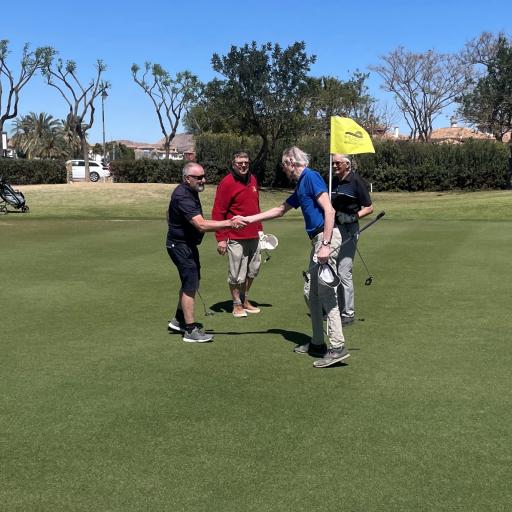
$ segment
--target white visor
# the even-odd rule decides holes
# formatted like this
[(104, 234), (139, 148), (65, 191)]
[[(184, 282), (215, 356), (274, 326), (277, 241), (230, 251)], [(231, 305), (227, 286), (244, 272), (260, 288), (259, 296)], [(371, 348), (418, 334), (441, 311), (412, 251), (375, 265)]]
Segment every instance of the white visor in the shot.
[(336, 288), (340, 283), (340, 278), (331, 266), (327, 263), (323, 264), (319, 264), (318, 269), (318, 275), (319, 283), (332, 288)]

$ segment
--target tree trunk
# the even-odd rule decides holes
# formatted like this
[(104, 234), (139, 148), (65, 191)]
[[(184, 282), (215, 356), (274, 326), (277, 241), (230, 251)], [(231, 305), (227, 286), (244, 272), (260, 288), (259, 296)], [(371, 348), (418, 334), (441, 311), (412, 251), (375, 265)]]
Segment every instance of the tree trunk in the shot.
[(165, 151), (165, 157), (168, 161), (170, 154), (170, 144), (171, 140), (170, 136), (167, 136), (166, 134), (165, 139), (164, 147)]
[(262, 144), (258, 153), (253, 162), (252, 171), (256, 176), (259, 183), (262, 184), (265, 178), (266, 166), (269, 150), (268, 140), (266, 136), (259, 134), (262, 139)]
[(0, 121), (0, 157), (5, 156), (6, 156), (7, 152), (7, 146), (5, 149), (3, 146), (3, 137), (2, 137), (4, 122), (2, 121)]
[(82, 150), (84, 158), (84, 162), (85, 166), (84, 171), (84, 179), (85, 183), (90, 181), (90, 177), (89, 160), (88, 145), (85, 136), (85, 134), (80, 133), (80, 139), (82, 146)]

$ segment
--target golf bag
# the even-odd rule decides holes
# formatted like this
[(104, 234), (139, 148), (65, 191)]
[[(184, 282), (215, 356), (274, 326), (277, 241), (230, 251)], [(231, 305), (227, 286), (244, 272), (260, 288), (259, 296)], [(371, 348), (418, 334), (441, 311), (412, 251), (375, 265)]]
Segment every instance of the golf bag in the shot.
[[(29, 207), (26, 205), (25, 198), (22, 192), (15, 190), (0, 176), (0, 214), (15, 213), (25, 213), (29, 211)], [(15, 209), (8, 209), (9, 206)]]

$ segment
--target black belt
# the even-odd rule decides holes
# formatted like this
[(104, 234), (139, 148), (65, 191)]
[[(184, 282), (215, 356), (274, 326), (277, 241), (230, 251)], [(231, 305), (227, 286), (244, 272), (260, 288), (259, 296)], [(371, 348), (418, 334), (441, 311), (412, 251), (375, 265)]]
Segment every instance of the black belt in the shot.
[(320, 227), (315, 229), (313, 232), (309, 233), (308, 234), (310, 239), (311, 239), (315, 238), (318, 234), (323, 233), (324, 229), (324, 226), (322, 226)]

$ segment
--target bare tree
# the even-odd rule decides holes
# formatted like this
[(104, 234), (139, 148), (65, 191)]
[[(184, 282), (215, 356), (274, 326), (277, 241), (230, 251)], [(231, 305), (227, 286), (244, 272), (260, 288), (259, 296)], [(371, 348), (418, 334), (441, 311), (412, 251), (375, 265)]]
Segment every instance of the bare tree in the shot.
[[(20, 65), (19, 74), (16, 74), (8, 65), (7, 58), (10, 52), (8, 48), (9, 40), (0, 40), (0, 134), (4, 129), (4, 124), (9, 120), (15, 118), (18, 114), (18, 107), (20, 91), (30, 80), (38, 70), (43, 68), (52, 58), (55, 53), (54, 49), (50, 47), (40, 47), (31, 52), (28, 43), (24, 44)], [(2, 139), (0, 136), (0, 155), (3, 155), (4, 148)]]
[(49, 85), (57, 89), (67, 104), (69, 111), (66, 119), (66, 123), (70, 130), (78, 136), (81, 144), (81, 148), (85, 163), (85, 180), (88, 181), (90, 177), (89, 170), (89, 149), (87, 139), (87, 131), (93, 126), (95, 109), (94, 102), (97, 97), (110, 88), (110, 83), (102, 80), (102, 75), (106, 69), (106, 65), (99, 58), (95, 64), (96, 72), (95, 76), (85, 86), (79, 79), (77, 75), (77, 65), (72, 59), (65, 62), (58, 58), (56, 63), (51, 61), (43, 70), (43, 74), (46, 78)]
[(134, 81), (138, 84), (149, 97), (154, 106), (165, 141), (164, 145), (166, 158), (169, 158), (171, 141), (175, 136), (181, 117), (193, 104), (197, 100), (201, 85), (197, 77), (188, 71), (177, 72), (175, 79), (159, 64), (154, 64), (146, 61), (143, 73), (139, 76), (140, 67), (136, 64), (132, 65), (131, 70)]
[(403, 115), (411, 131), (409, 137), (426, 142), (430, 141), (433, 120), (440, 115), (445, 108), (454, 102), (459, 95), (464, 91), (471, 78), (471, 71), (458, 55), (437, 53), (432, 50), (421, 53), (408, 52), (403, 47), (399, 47), (388, 54), (380, 57), (384, 64), (370, 68), (380, 75), (383, 80), (383, 89), (394, 94), (398, 108)]
[(461, 58), (469, 65), (481, 65), (487, 67), (496, 57), (498, 46), (498, 41), (502, 38), (506, 38), (505, 34), (503, 33), (494, 34), (489, 32), (484, 32), (479, 36), (474, 38), (467, 43), (466, 44), (462, 52)]

